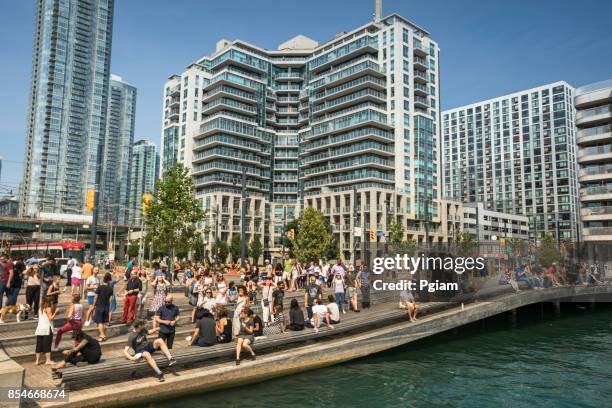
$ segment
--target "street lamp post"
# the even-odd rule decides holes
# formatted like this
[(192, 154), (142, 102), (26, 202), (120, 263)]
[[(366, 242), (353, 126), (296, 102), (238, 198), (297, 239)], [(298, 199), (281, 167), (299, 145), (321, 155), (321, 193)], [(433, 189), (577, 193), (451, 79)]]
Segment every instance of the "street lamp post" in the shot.
[(241, 220), (241, 266), (245, 267), (246, 253), (247, 255), (246, 246), (246, 220), (248, 196), (246, 189), (246, 168), (243, 167), (242, 172), (242, 197)]
[(283, 260), (285, 256), (285, 243), (286, 229), (287, 209), (286, 204), (283, 208), (283, 229), (281, 237), (282, 243), (282, 250)]

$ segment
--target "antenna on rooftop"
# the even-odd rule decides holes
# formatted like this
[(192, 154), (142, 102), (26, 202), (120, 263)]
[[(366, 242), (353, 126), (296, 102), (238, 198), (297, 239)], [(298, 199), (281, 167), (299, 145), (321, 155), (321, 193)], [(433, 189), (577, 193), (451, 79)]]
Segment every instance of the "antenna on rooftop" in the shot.
[(375, 7), (374, 20), (375, 22), (379, 22), (382, 18), (382, 0), (375, 0)]

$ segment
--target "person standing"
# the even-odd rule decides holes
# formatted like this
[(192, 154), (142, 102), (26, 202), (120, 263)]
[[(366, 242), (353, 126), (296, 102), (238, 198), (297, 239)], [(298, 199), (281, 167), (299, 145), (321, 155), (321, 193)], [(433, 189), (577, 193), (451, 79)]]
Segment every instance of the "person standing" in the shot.
[[(72, 286), (72, 283), (73, 269), (76, 265), (75, 261), (72, 256), (69, 256), (68, 259), (66, 267), (66, 280), (67, 278), (66, 286)], [(73, 293), (71, 289), (71, 291), (71, 296)]]
[[(169, 284), (165, 278), (164, 275), (158, 274), (153, 282), (152, 286), (153, 292), (153, 296), (151, 304), (149, 308), (149, 315), (154, 317), (159, 308), (164, 304)], [(154, 324), (155, 326), (155, 319)]]
[(356, 281), (361, 290), (362, 298), (362, 308), (366, 309), (370, 307), (370, 273), (363, 264), (361, 258), (356, 261), (357, 269)]
[(342, 276), (340, 273), (336, 273), (334, 279), (332, 283), (334, 288), (335, 300), (339, 308), (343, 314), (346, 314), (345, 305), (345, 295), (346, 285)]
[(272, 298), (273, 300), (271, 306), (271, 310), (274, 311), (276, 306), (280, 306), (282, 310), (284, 300), (285, 292), (285, 282), (280, 282), (277, 288), (273, 291)]
[(93, 273), (94, 266), (88, 261), (90, 260), (86, 260), (84, 264), (82, 266), (82, 275), (81, 280), (82, 280), (81, 284), (82, 288), (82, 297), (86, 297), (86, 284), (87, 280)]
[(20, 290), (23, 284), (23, 276), (25, 269), (25, 264), (21, 258), (16, 258), (14, 263), (11, 266), (12, 273), (9, 274), (8, 288), (7, 293), (7, 300), (6, 305), (16, 305)]
[(354, 312), (360, 312), (358, 307), (357, 290), (357, 282), (355, 277), (354, 272), (350, 271), (345, 275), (345, 281), (347, 289), (346, 294), (348, 297), (348, 301), (351, 308)]
[(40, 357), (43, 353), (45, 357), (45, 364), (49, 365), (53, 364), (51, 357), (51, 351), (53, 339), (53, 321), (57, 312), (53, 310), (50, 298), (44, 298), (41, 309), (39, 312), (39, 318), (35, 332), (36, 338), (35, 356), (36, 356), (35, 364), (40, 365)]
[[(86, 278), (85, 285), (88, 307), (85, 324), (86, 327), (92, 323), (93, 315), (95, 307), (94, 306), (94, 302), (97, 289), (100, 283), (98, 276), (99, 268), (92, 266), (91, 270), (91, 274)], [(83, 269), (85, 274), (87, 264), (85, 264)]]
[(142, 290), (142, 283), (135, 270), (132, 269), (129, 279), (126, 286), (126, 291), (124, 300), (123, 313), (121, 321), (121, 325), (126, 323), (130, 324), (134, 321), (136, 304), (137, 299), (139, 294)]
[(156, 323), (159, 325), (159, 331), (158, 338), (164, 340), (169, 350), (172, 349), (177, 323), (180, 319), (180, 311), (178, 307), (173, 304), (173, 296), (169, 294), (166, 296), (164, 304), (157, 310), (155, 318)]
[(307, 307), (307, 311), (308, 319), (311, 319), (313, 315), (312, 308), (313, 304), (313, 300), (316, 299), (321, 300), (322, 292), (321, 288), (316, 282), (316, 278), (314, 274), (309, 276), (309, 283), (306, 285), (305, 290), (304, 299), (304, 303)]
[(130, 279), (131, 275), (134, 265), (134, 258), (130, 258), (126, 265), (126, 268), (124, 278), (126, 281)]
[[(41, 280), (40, 273), (40, 269), (38, 264), (34, 264), (30, 266), (27, 272), (26, 295), (26, 302), (30, 307), (30, 311), (32, 311), (34, 315), (34, 319), (38, 319), (38, 313), (40, 302), (40, 291), (41, 287), (40, 284)], [(28, 316), (28, 311), (26, 311), (26, 319)]]
[(48, 291), (48, 287), (52, 284), (53, 276), (60, 275), (58, 266), (55, 260), (52, 256), (48, 256), (47, 259), (42, 268), (42, 275), (41, 290), (43, 298), (47, 297)]
[(263, 316), (263, 320), (266, 325), (271, 321), (271, 314), (273, 299), (273, 295), (276, 284), (272, 282), (273, 277), (267, 274), (264, 281), (259, 283), (259, 285), (262, 289), (262, 297), (261, 304)]
[(54, 314), (58, 306), (59, 301), (59, 296), (61, 292), (60, 287), (60, 275), (53, 275), (52, 282), (48, 287), (46, 295), (51, 301)]
[(108, 271), (104, 276), (103, 281), (97, 288), (95, 293), (96, 293), (94, 301), (94, 310), (93, 321), (97, 324), (99, 333), (98, 341), (101, 342), (106, 341), (105, 327), (108, 322), (110, 305), (111, 298), (113, 294), (113, 290), (110, 285), (112, 278), (111, 274)]
[(140, 318), (144, 317), (142, 315), (145, 308), (147, 294), (148, 292), (149, 281), (148, 278), (147, 273), (144, 269), (140, 269), (138, 273), (139, 278), (142, 286), (142, 290), (138, 294), (136, 305), (137, 309), (136, 313)]
[(74, 264), (71, 269), (71, 276), (70, 280), (71, 284), (71, 295), (78, 294), (82, 296), (81, 291), (82, 276), (83, 270), (80, 262), (76, 262), (73, 260)]
[(10, 287), (9, 282), (13, 274), (13, 270), (12, 265), (9, 261), (8, 257), (5, 253), (0, 256), (0, 309), (4, 304), (4, 295)]

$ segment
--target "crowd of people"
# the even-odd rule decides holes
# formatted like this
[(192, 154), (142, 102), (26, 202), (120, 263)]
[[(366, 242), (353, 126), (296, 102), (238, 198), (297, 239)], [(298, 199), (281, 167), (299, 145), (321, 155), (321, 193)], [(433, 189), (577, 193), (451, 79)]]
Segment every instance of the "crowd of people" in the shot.
[[(100, 361), (102, 354), (101, 344), (107, 340), (107, 328), (117, 323), (133, 326), (123, 355), (130, 361), (144, 359), (163, 382), (163, 374), (151, 356), (156, 350), (165, 353), (171, 366), (175, 362), (170, 353), (175, 341), (176, 326), (181, 318), (179, 307), (174, 304), (175, 287), (183, 288), (192, 308), (189, 321), (194, 325), (193, 333), (185, 339), (187, 347), (210, 347), (220, 343), (236, 342), (236, 364), (240, 364), (242, 355), (254, 359), (256, 338), (310, 329), (318, 333), (322, 326), (332, 329), (348, 311), (359, 312), (370, 307), (370, 275), (359, 260), (353, 265), (344, 265), (341, 261), (320, 265), (314, 262), (304, 265), (287, 256), (274, 267), (266, 260), (261, 268), (248, 262), (242, 267), (205, 261), (197, 263), (173, 264), (171, 268), (156, 261), (147, 268), (139, 267), (132, 258), (123, 270), (103, 270), (89, 262), (69, 259), (65, 282), (61, 279), (59, 266), (52, 256), (42, 262), (36, 257), (26, 260), (14, 259), (2, 254), (0, 261), (2, 299), (7, 307), (16, 306), (21, 287), (25, 286), (25, 302), (16, 318), (37, 320), (36, 335), (35, 363), (50, 365), (56, 370), (81, 362), (94, 364)], [(291, 298), (288, 312), (284, 306), (285, 293), (303, 291), (303, 309), (300, 296)], [(62, 339), (68, 333), (72, 333), (72, 347), (60, 349)], [(61, 310), (58, 306), (61, 294), (71, 298), (69, 305)], [(124, 300), (119, 321), (113, 320), (119, 298)], [(60, 350), (65, 357), (58, 363), (54, 363), (51, 354)], [(97, 337), (85, 329), (93, 324), (97, 325)], [(54, 322), (64, 317), (63, 324), (56, 329)], [(146, 337), (154, 334), (158, 337), (150, 340)], [(361, 304), (357, 301), (361, 292)]]
[(514, 269), (514, 275), (509, 266), (502, 266), (501, 270), (499, 284), (510, 284), (516, 292), (520, 292), (519, 282), (524, 282), (529, 289), (541, 289), (569, 285), (597, 285), (603, 283), (605, 273), (603, 268), (595, 263), (591, 264), (570, 262), (569, 264), (554, 262), (548, 268), (541, 265), (531, 265), (527, 263), (517, 265)]
[[(12, 312), (18, 319), (37, 319), (35, 363), (53, 365), (53, 371), (80, 362), (94, 364), (100, 361), (102, 354), (101, 344), (107, 340), (107, 328), (118, 322), (112, 318), (117, 308), (117, 298), (123, 299), (123, 307), (118, 323), (132, 326), (124, 352), (125, 359), (132, 361), (145, 360), (161, 382), (165, 377), (152, 355), (159, 351), (167, 357), (169, 367), (176, 362), (171, 354), (175, 341), (176, 327), (181, 319), (181, 312), (173, 300), (178, 288), (187, 297), (190, 311), (182, 317), (193, 325), (193, 331), (185, 340), (185, 347), (209, 347), (225, 343), (235, 342), (235, 362), (238, 366), (243, 358), (256, 359), (255, 347), (258, 338), (308, 329), (318, 332), (322, 326), (333, 329), (349, 311), (357, 313), (371, 306), (370, 294), (371, 274), (359, 259), (352, 265), (346, 265), (341, 261), (320, 265), (313, 261), (305, 265), (287, 256), (274, 266), (266, 260), (262, 268), (247, 261), (242, 267), (237, 264), (224, 265), (219, 262), (173, 263), (171, 269), (161, 262), (153, 262), (149, 268), (139, 267), (132, 258), (124, 269), (103, 270), (88, 262), (69, 259), (66, 284), (62, 285), (59, 267), (52, 256), (41, 264), (37, 258), (22, 260), (0, 255), (0, 305), (2, 309), (1, 323)], [(509, 267), (501, 267), (500, 284), (509, 284), (518, 291), (520, 281), (534, 289), (571, 284), (601, 284), (604, 274), (596, 265), (560, 264), (554, 263), (548, 268), (518, 265), (512, 274)], [(404, 310), (409, 321), (416, 321), (419, 307), (411, 291), (401, 291), (398, 306)], [(72, 333), (72, 347), (62, 349), (63, 360), (58, 363), (52, 361), (51, 352), (60, 351), (61, 339), (68, 333)], [(58, 308), (60, 295), (68, 296), (68, 287), (71, 301), (64, 311)], [(303, 296), (291, 296), (288, 311), (285, 310), (285, 295), (292, 292), (303, 292)], [(17, 305), (20, 290), (25, 285), (25, 304)], [(93, 324), (97, 326), (97, 336), (92, 336), (84, 330)], [(55, 330), (54, 323), (60, 315), (66, 319), (63, 325)]]

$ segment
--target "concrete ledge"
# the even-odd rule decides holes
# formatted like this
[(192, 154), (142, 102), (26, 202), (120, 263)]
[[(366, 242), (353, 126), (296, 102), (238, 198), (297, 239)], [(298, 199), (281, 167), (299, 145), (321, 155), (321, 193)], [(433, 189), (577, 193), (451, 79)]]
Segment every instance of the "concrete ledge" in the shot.
[(210, 366), (187, 370), (167, 375), (165, 383), (158, 383), (154, 378), (136, 382), (132, 381), (78, 391), (71, 395), (69, 402), (49, 403), (40, 403), (43, 406), (82, 407), (105, 407), (144, 403), (154, 399), (158, 400), (242, 385), (276, 377), (283, 376), (331, 365), (362, 357), (399, 346), (529, 304), (588, 295), (607, 294), (612, 293), (612, 285), (586, 287), (562, 287), (539, 290), (522, 291), (518, 294), (506, 294), (490, 300), (467, 305), (463, 308), (457, 307), (424, 317), (415, 323), (403, 322), (338, 339), (301, 347), (291, 350), (262, 355), (254, 362), (245, 362), (238, 368), (228, 361)]
[[(0, 351), (0, 388), (6, 388), (21, 389), (24, 383), (25, 369), (20, 365), (9, 357), (1, 348)], [(0, 402), (0, 407), (19, 407), (20, 403), (18, 402), (14, 403)]]

